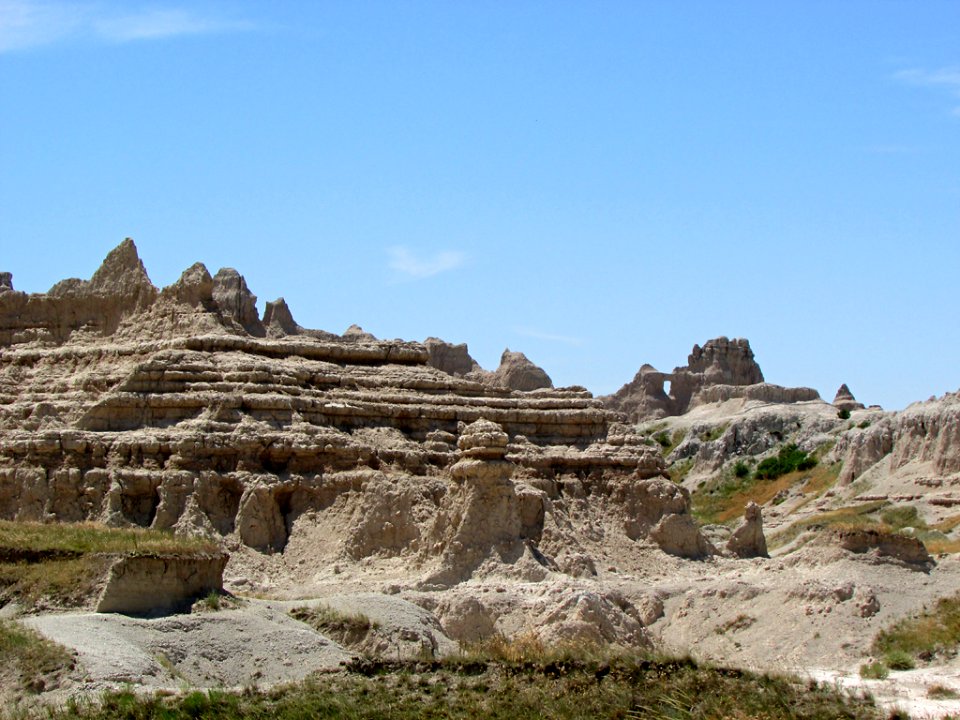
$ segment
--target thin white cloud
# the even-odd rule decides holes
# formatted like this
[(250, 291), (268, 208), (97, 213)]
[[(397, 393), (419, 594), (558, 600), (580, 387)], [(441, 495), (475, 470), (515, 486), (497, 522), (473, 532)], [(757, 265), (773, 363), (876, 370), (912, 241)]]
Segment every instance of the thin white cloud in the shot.
[(581, 338), (543, 332), (535, 329), (524, 327), (513, 327), (514, 332), (519, 335), (552, 342), (556, 342), (574, 345), (582, 345), (585, 341)]
[(0, 53), (46, 46), (69, 40), (80, 40), (122, 43), (191, 35), (229, 32), (252, 29), (253, 25), (246, 21), (206, 15), (172, 4), (155, 4), (138, 8), (127, 3), (115, 6), (101, 2), (74, 3), (37, 0), (0, 0)]
[(466, 259), (466, 255), (458, 251), (443, 251), (427, 256), (419, 256), (405, 246), (394, 246), (387, 249), (390, 258), (389, 267), (393, 270), (411, 279), (422, 279), (455, 269), (463, 265)]
[(61, 4), (37, 2), (26, 0), (0, 0), (0, 52), (20, 50), (38, 46), (51, 44), (75, 34), (83, 27), (89, 15), (88, 8)]
[(94, 28), (102, 38), (117, 42), (126, 42), (162, 38), (181, 35), (191, 35), (246, 30), (252, 27), (248, 22), (227, 20), (200, 16), (183, 9), (172, 8), (168, 9), (149, 9), (136, 13), (100, 19), (94, 23)]
[[(902, 70), (894, 75), (895, 79), (912, 85), (944, 89), (960, 101), (960, 66), (948, 66), (936, 70), (912, 69)], [(960, 116), (960, 104), (952, 109), (952, 114)]]

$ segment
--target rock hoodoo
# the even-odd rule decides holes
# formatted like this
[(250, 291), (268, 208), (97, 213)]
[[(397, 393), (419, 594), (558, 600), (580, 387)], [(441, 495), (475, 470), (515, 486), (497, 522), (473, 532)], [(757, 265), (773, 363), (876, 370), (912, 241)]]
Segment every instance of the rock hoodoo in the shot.
[(767, 550), (766, 540), (763, 532), (762, 515), (762, 508), (751, 500), (746, 506), (742, 523), (733, 533), (727, 542), (726, 547), (731, 554), (741, 558), (764, 557), (769, 557)]

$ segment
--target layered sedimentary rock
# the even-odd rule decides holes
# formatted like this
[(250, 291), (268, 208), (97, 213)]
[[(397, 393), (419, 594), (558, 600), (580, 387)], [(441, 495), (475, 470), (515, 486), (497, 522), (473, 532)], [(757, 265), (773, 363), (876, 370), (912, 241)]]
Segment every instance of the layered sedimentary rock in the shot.
[[(264, 322), (256, 313), (255, 298), (238, 272), (227, 268), (212, 276), (200, 263), (189, 268), (174, 285), (159, 291), (151, 284), (130, 240), (115, 249), (90, 281), (66, 281), (47, 294), (29, 295), (6, 288), (0, 297), (0, 517), (51, 521), (88, 519), (237, 537), (244, 544), (267, 551), (282, 551), (301, 517), (322, 528), (329, 518), (337, 517), (336, 552), (355, 559), (373, 555), (441, 556), (458, 538), (437, 539), (466, 520), (439, 529), (434, 520), (474, 478), (490, 478), (509, 463), (520, 520), (500, 529), (528, 550), (533, 561), (552, 567), (537, 548), (539, 517), (546, 515), (548, 546), (570, 494), (595, 493), (620, 510), (612, 530), (638, 540), (666, 514), (681, 515), (687, 499), (624, 510), (625, 504), (642, 505), (642, 481), (664, 474), (664, 460), (584, 390), (542, 388), (525, 393), (435, 368), (428, 344), (379, 340), (355, 327), (341, 336), (300, 328), (282, 299), (272, 304)], [(471, 457), (466, 429), (482, 419), (503, 435), (496, 459)], [(561, 555), (573, 537), (556, 541), (551, 551)]]
[(855, 398), (845, 382), (839, 388), (836, 393), (832, 404), (840, 410), (852, 411), (866, 408), (862, 403), (857, 402)]
[(893, 472), (912, 463), (928, 463), (934, 474), (942, 477), (960, 472), (960, 393), (948, 393), (941, 398), (911, 405), (902, 412), (886, 415), (864, 428), (855, 428), (841, 436), (834, 450), (835, 456), (843, 460), (843, 468), (839, 480), (846, 485), (875, 466), (884, 464), (884, 471)]
[[(634, 422), (684, 414), (693, 407), (701, 404), (721, 402), (736, 398), (775, 403), (787, 403), (819, 400), (819, 394), (811, 388), (788, 388), (765, 383), (762, 372), (746, 339), (720, 337), (706, 342), (703, 347), (694, 344), (686, 366), (678, 367), (670, 373), (661, 372), (649, 364), (644, 364), (633, 379), (614, 394), (604, 399), (609, 408), (625, 413)], [(665, 388), (665, 383), (670, 383), (669, 392)]]

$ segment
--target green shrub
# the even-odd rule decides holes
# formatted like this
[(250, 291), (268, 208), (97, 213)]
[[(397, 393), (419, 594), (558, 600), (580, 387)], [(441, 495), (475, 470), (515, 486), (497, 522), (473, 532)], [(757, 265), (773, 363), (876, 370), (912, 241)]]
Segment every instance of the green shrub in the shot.
[(755, 475), (761, 479), (775, 479), (790, 472), (808, 470), (817, 465), (817, 459), (798, 449), (796, 444), (791, 443), (783, 446), (776, 456), (766, 458), (758, 464)]
[(838, 418), (843, 420), (847, 420), (851, 417), (851, 413), (849, 409), (844, 408), (838, 411)]
[(907, 670), (914, 669), (916, 665), (912, 656), (907, 652), (900, 650), (894, 650), (886, 654), (885, 661), (889, 668), (895, 670)]
[(749, 466), (743, 461), (738, 461), (734, 466), (734, 475), (738, 478), (745, 478), (749, 476), (750, 470)]
[(860, 677), (867, 679), (884, 679), (888, 677), (889, 671), (885, 664), (881, 662), (875, 662), (867, 664), (862, 664), (860, 667)]

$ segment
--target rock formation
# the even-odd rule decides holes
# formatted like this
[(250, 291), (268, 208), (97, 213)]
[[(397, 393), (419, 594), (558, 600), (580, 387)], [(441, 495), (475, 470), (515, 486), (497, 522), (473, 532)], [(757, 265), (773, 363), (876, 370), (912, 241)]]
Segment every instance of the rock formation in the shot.
[(866, 408), (863, 404), (856, 401), (848, 386), (844, 382), (837, 391), (832, 404), (841, 411), (845, 410), (848, 411), (860, 410)]
[(841, 436), (834, 450), (834, 455), (844, 461), (839, 482), (848, 484), (873, 468), (882, 465), (885, 472), (893, 472), (912, 464), (928, 464), (935, 475), (942, 476), (960, 473), (960, 392), (948, 393), (941, 398), (913, 404), (900, 413), (882, 415), (877, 421), (862, 428), (855, 428)]
[(458, 376), (465, 376), (469, 373), (481, 370), (479, 366), (469, 353), (467, 344), (463, 343), (455, 345), (434, 337), (429, 337), (424, 343), (428, 353), (428, 364), (448, 374)]
[(533, 363), (522, 352), (511, 352), (508, 347), (502, 354), (499, 367), (493, 372), (491, 380), (493, 384), (523, 392), (553, 387), (552, 381), (545, 371)]
[(726, 549), (732, 554), (740, 558), (763, 557), (768, 557), (766, 541), (763, 531), (762, 516), (762, 511), (760, 506), (751, 501), (746, 505), (743, 523), (735, 530), (727, 542)]
[[(683, 414), (699, 404), (721, 402), (735, 398), (743, 398), (775, 403), (799, 402), (819, 399), (819, 394), (811, 388), (786, 388), (766, 383), (747, 340), (721, 337), (706, 342), (703, 347), (694, 344), (686, 366), (675, 368), (672, 373), (659, 372), (649, 364), (644, 364), (631, 382), (625, 385), (613, 395), (604, 399), (609, 408), (625, 413), (633, 422)], [(669, 393), (664, 388), (668, 381), (670, 385)]]
[(26, 520), (99, 521), (234, 537), (242, 544), (272, 554), (327, 527), (316, 552), (351, 559), (402, 556), (436, 574), (453, 567), (444, 578), (469, 575), (479, 562), (517, 563), (531, 576), (568, 567), (579, 573), (594, 563), (567, 516), (583, 512), (576, 498), (589, 494), (602, 500), (587, 511), (608, 525), (608, 536), (639, 543), (669, 514), (656, 540), (672, 553), (702, 555), (706, 550), (692, 525), (682, 527), (689, 499), (668, 482), (655, 492), (646, 484), (665, 474), (664, 460), (584, 389), (550, 389), (549, 378), (519, 353), (505, 353), (499, 378), (510, 387), (478, 381), (466, 370), (467, 349), (446, 354), (454, 374), (431, 365), (430, 344), (378, 340), (354, 326), (341, 337), (299, 327), (283, 300), (271, 303), (263, 321), (242, 275), (228, 268), (212, 276), (200, 263), (189, 268), (176, 283), (159, 291), (151, 285), (131, 240), (113, 251), (90, 281), (65, 281), (43, 296), (4, 290), (0, 302), (0, 517)]

